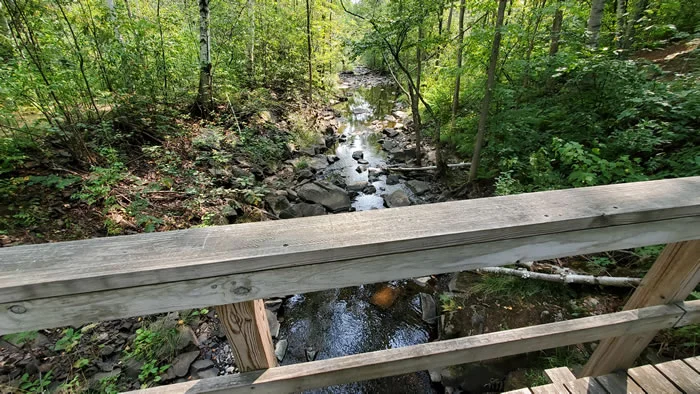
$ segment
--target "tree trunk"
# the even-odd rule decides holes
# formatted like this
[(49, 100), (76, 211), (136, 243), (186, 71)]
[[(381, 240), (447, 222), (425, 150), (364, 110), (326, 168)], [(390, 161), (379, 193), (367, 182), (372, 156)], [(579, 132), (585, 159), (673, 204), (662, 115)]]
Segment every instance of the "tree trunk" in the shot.
[(495, 84), (496, 67), (500, 50), (501, 32), (507, 0), (499, 0), (499, 4), (495, 28), (495, 32), (487, 74), (487, 81), (485, 94), (481, 108), (477, 134), (471, 164), (469, 178), (469, 182), (473, 182), (477, 176), (480, 157), (486, 130), (489, 110)]
[(450, 1), (450, 7), (448, 15), (448, 17), (445, 29), (448, 35), (451, 33), (452, 18), (453, 14), (454, 6), (453, 1)]
[(256, 84), (255, 71), (255, 41), (256, 37), (255, 20), (255, 0), (247, 0), (247, 10), (249, 22), (249, 34), (250, 38), (247, 44), (247, 55), (248, 65), (247, 63), (249, 83), (253, 88)]
[(457, 59), (456, 64), (457, 70), (457, 74), (455, 78), (455, 85), (451, 111), (451, 119), (450, 128), (454, 128), (456, 116), (459, 105), (459, 98), (461, 81), (463, 49), (464, 29), (465, 0), (460, 0), (459, 21), (459, 30), (457, 44)]
[(556, 55), (558, 51), (560, 39), (563, 20), (563, 15), (562, 4), (563, 0), (558, 0), (555, 11), (552, 25), (551, 34), (551, 39), (550, 44), (549, 55), (552, 56)]
[(627, 9), (627, 0), (617, 0), (616, 15), (616, 40), (618, 48), (625, 48), (624, 41), (626, 27)]
[(625, 48), (629, 48), (632, 43), (634, 36), (635, 26), (639, 21), (642, 17), (645, 11), (648, 6), (648, 0), (640, 0), (637, 4), (634, 11), (632, 18), (627, 21), (626, 30), (623, 41), (625, 45)]
[(606, 0), (592, 0), (591, 9), (587, 25), (587, 32), (589, 39), (589, 45), (595, 48), (598, 44), (599, 36), (605, 5)]
[(200, 22), (200, 53), (199, 57), (200, 65), (200, 75), (197, 100), (195, 104), (196, 108), (202, 116), (207, 116), (208, 112), (212, 109), (212, 102), (213, 98), (212, 91), (212, 81), (211, 72), (212, 70), (211, 55), (210, 30), (209, 25), (210, 14), (209, 7), (209, 0), (199, 0)]
[(421, 149), (422, 140), (421, 135), (421, 119), (419, 109), (419, 101), (418, 92), (414, 89), (413, 84), (409, 84), (409, 96), (410, 96), (413, 124), (415, 135), (415, 141), (416, 145), (415, 149), (416, 159), (416, 166), (420, 167), (421, 165), (422, 150)]
[(110, 21), (113, 25), (114, 34), (118, 41), (123, 45), (123, 39), (120, 32), (118, 24), (116, 20), (116, 13), (115, 9), (114, 0), (105, 0), (109, 11), (108, 16)]
[(308, 70), (308, 100), (310, 104), (312, 101), (312, 91), (313, 79), (312, 56), (312, 48), (311, 25), (311, 9), (310, 0), (306, 0), (306, 22), (307, 48)]
[(164, 100), (167, 104), (168, 98), (168, 76), (167, 65), (164, 47), (164, 40), (160, 12), (161, 4), (161, 0), (157, 0), (157, 23), (159, 31), (160, 41), (160, 48), (162, 65), (163, 81), (163, 88)]

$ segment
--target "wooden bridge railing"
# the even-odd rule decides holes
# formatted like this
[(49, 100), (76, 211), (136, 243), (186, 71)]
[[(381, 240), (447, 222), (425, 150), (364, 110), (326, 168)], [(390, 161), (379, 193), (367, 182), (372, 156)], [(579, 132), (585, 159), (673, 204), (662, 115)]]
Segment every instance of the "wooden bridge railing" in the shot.
[[(700, 240), (700, 218), (700, 177), (574, 189), (297, 219), (7, 248), (0, 250), (0, 334), (216, 305), (241, 371), (265, 370), (168, 386), (168, 390), (209, 391), (255, 388), (255, 392), (282, 392), (404, 373), (417, 370), (614, 337), (600, 344), (585, 372), (596, 375), (633, 362), (657, 330), (699, 321), (698, 302), (669, 305), (684, 299), (700, 280)], [(261, 298), (299, 293), (492, 266), (673, 242), (666, 248), (622, 312), (483, 335), (276, 368)], [(620, 349), (629, 356), (620, 358)]]

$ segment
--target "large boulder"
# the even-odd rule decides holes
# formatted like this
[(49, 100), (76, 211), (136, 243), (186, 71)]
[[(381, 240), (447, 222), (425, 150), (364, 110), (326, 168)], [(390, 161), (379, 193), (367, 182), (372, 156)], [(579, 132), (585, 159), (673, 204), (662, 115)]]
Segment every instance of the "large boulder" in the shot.
[(314, 159), (309, 160), (308, 164), (309, 168), (316, 172), (324, 170), (329, 165), (327, 157), (324, 155), (318, 155), (313, 158)]
[(417, 180), (413, 180), (406, 182), (406, 184), (416, 195), (420, 195), (430, 190), (431, 186), (428, 182)]
[(300, 204), (295, 204), (281, 212), (279, 216), (282, 219), (286, 219), (302, 217), (306, 217), (322, 215), (326, 214), (326, 211), (323, 206), (319, 204), (299, 203)]
[(411, 204), (407, 194), (401, 190), (397, 190), (392, 193), (388, 195), (384, 195), (384, 199), (387, 206), (391, 208), (396, 207), (407, 206)]
[(297, 193), (300, 198), (304, 200), (322, 205), (332, 212), (346, 211), (351, 207), (350, 199), (345, 190), (325, 181), (317, 181), (315, 182), (306, 184), (297, 189)]
[(265, 201), (268, 205), (274, 214), (278, 216), (284, 211), (291, 207), (291, 205), (288, 200), (286, 196), (279, 194), (275, 193), (271, 193), (265, 197)]

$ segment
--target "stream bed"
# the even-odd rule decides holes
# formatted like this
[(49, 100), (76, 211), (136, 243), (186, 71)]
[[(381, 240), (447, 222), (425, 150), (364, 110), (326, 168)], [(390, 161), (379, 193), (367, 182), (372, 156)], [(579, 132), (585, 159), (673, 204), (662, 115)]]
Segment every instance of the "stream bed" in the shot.
[[(282, 306), (280, 337), (288, 341), (287, 352), (281, 364), (285, 365), (425, 343), (434, 338), (434, 326), (422, 320), (421, 293), (433, 293), (430, 284), (404, 280), (389, 283), (373, 284), (297, 295), (287, 299)], [(380, 120), (391, 119), (396, 109), (397, 88), (385, 82), (369, 86), (361, 84), (346, 84), (346, 100), (333, 107), (341, 114), (338, 132), (343, 134), (332, 152), (339, 158), (326, 169), (320, 177), (329, 180), (341, 177), (348, 186), (359, 185), (357, 194), (351, 199), (352, 207), (358, 211), (385, 208), (384, 196), (400, 189), (415, 203), (421, 199), (403, 182), (387, 184), (387, 174), (373, 173), (372, 169), (392, 165), (390, 156), (381, 148), (381, 135), (373, 126)], [(316, 393), (434, 393), (428, 372), (423, 372), (329, 387), (311, 391)], [(362, 158), (358, 161), (356, 152), (362, 152)]]

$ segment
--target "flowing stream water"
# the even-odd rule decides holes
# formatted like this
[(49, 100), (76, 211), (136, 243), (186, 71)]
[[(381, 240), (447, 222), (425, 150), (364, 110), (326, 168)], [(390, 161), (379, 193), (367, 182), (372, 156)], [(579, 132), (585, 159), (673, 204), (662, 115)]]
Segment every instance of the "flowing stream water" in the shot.
[[(428, 342), (435, 330), (423, 321), (419, 293), (431, 293), (430, 287), (422, 287), (409, 280), (324, 291), (294, 296), (286, 300), (283, 306), (280, 337), (288, 340), (288, 349), (282, 365), (304, 362), (313, 359), (319, 360), (385, 349), (402, 347)], [(382, 119), (394, 110), (396, 95), (395, 89), (388, 84), (369, 87), (357, 87), (349, 91), (348, 100), (337, 105), (336, 109), (341, 112), (341, 124), (339, 130), (348, 138), (334, 149), (339, 160), (324, 170), (324, 177), (342, 176), (348, 185), (368, 181), (368, 171), (357, 172), (358, 163), (351, 155), (356, 151), (362, 151), (368, 167), (380, 167), (388, 165), (388, 158), (376, 141), (377, 135), (370, 127), (373, 120)], [(319, 393), (434, 393), (428, 373), (424, 371), (392, 377), (329, 387), (311, 391)], [(353, 200), (352, 205), (357, 210), (384, 209), (382, 195), (400, 188), (413, 198), (413, 194), (404, 184), (386, 185), (386, 175), (380, 175), (369, 182), (377, 188), (375, 193), (359, 193)], [(383, 308), (371, 303), (371, 299), (378, 292), (386, 292), (397, 298), (390, 306)]]

